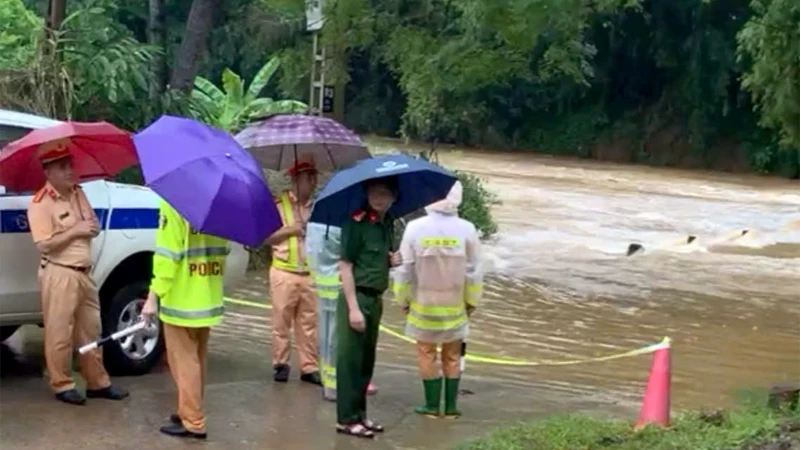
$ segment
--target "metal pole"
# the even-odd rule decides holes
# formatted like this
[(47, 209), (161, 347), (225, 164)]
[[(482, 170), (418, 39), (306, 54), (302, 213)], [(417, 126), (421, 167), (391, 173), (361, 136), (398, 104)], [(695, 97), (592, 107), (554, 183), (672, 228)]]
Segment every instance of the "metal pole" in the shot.
[(319, 116), (323, 115), (324, 88), (325, 84), (325, 52), (320, 40), (320, 31), (313, 31), (313, 47), (311, 76), (309, 106), (309, 114)]

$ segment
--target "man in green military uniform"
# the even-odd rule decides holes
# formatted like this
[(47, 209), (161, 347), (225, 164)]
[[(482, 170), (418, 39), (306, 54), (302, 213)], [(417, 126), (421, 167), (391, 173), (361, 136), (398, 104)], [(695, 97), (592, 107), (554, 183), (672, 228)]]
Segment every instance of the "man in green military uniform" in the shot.
[(392, 219), (386, 215), (397, 196), (397, 179), (392, 177), (373, 179), (365, 183), (367, 194), (367, 205), (351, 217), (342, 227), (340, 264), (342, 287), (337, 306), (337, 338), (338, 342), (336, 368), (337, 384), (337, 432), (365, 438), (374, 438), (374, 433), (384, 431), (382, 426), (366, 417), (367, 387), (373, 375), (379, 329), (383, 308), (381, 296), (388, 287), (390, 265), (394, 266), (402, 264), (399, 252), (392, 252), (393, 228)]
[(178, 410), (161, 429), (162, 433), (179, 437), (206, 439), (206, 421), (203, 409), (204, 387), (208, 341), (211, 327), (220, 323), (224, 312), (223, 297), (224, 267), (230, 249), (228, 240), (198, 232), (173, 208), (163, 199), (160, 208), (160, 225), (156, 235), (156, 247), (153, 259), (153, 276), (148, 297), (141, 314), (150, 321), (157, 313), (163, 325), (168, 363), (178, 391)]

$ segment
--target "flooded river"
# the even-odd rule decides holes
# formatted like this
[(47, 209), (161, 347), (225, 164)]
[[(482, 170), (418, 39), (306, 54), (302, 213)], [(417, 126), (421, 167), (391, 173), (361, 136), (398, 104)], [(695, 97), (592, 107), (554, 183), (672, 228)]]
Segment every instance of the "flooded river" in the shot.
[[(470, 329), (469, 349), (476, 352), (534, 360), (562, 360), (611, 354), (659, 341), (664, 335), (673, 338), (673, 403), (678, 407), (699, 407), (730, 403), (738, 389), (765, 386), (781, 380), (800, 381), (800, 182), (759, 177), (684, 171), (557, 159), (518, 153), (487, 153), (441, 149), (438, 156), (445, 166), (479, 175), (502, 201), (494, 210), (501, 232), (484, 246), (487, 274), (485, 300)], [(549, 383), (563, 388), (593, 386), (637, 402), (647, 378), (651, 357), (641, 357), (573, 366), (516, 368), (469, 363), (467, 370), (522, 381)], [(411, 149), (398, 141), (371, 140), (370, 144), (378, 150)], [(382, 341), (413, 361), (411, 348), (387, 336)], [(393, 310), (386, 320), (399, 326), (403, 318)], [(629, 244), (638, 243), (644, 250), (626, 257)], [(689, 235), (697, 238), (687, 245)]]

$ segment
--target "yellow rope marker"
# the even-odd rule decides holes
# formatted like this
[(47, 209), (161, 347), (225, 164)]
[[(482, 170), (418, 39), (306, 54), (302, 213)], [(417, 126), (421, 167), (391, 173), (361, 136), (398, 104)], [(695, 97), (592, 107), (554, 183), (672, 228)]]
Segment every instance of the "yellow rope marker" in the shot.
[[(617, 354), (602, 356), (560, 361), (546, 360), (533, 361), (513, 358), (500, 357), (496, 357), (468, 352), (465, 357), (468, 360), (481, 363), (497, 365), (518, 366), (530, 367), (535, 366), (563, 366), (597, 362), (601, 362), (637, 356), (647, 354), (671, 345), (671, 339), (665, 336), (662, 341), (658, 343), (652, 344), (636, 349)], [(224, 300), (228, 303), (263, 309), (273, 309), (270, 304), (261, 303), (225, 297)], [(386, 326), (380, 324), (380, 330), (396, 338), (412, 344), (416, 343), (416, 341)]]

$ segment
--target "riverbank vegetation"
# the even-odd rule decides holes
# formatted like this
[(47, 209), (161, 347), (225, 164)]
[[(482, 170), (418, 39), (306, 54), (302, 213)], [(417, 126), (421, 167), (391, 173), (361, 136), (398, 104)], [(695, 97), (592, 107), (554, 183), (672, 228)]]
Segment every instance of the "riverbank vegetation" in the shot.
[(582, 416), (567, 416), (555, 417), (531, 423), (526, 423), (499, 430), (487, 437), (465, 443), (456, 448), (463, 450), (690, 450), (800, 450), (800, 410), (787, 407), (778, 410), (768, 407), (765, 396), (750, 393), (737, 408), (726, 411), (690, 412), (682, 414), (674, 419), (669, 429), (650, 427), (640, 431), (634, 431), (630, 422)]
[[(798, 178), (800, 170), (800, 4), (794, 0), (540, 0), (459, 0), (327, 0), (327, 21), (321, 39), (327, 51), (327, 82), (344, 86), (344, 123), (358, 131), (495, 148), (507, 148), (645, 164), (755, 171)], [(253, 80), (273, 55), (281, 60), (274, 82), (264, 87), (258, 98), (308, 102), (312, 36), (305, 32), (304, 0), (0, 0), (0, 105), (61, 118), (108, 120), (135, 131), (163, 112), (191, 113), (197, 77), (221, 81), (223, 95), (236, 79)]]

